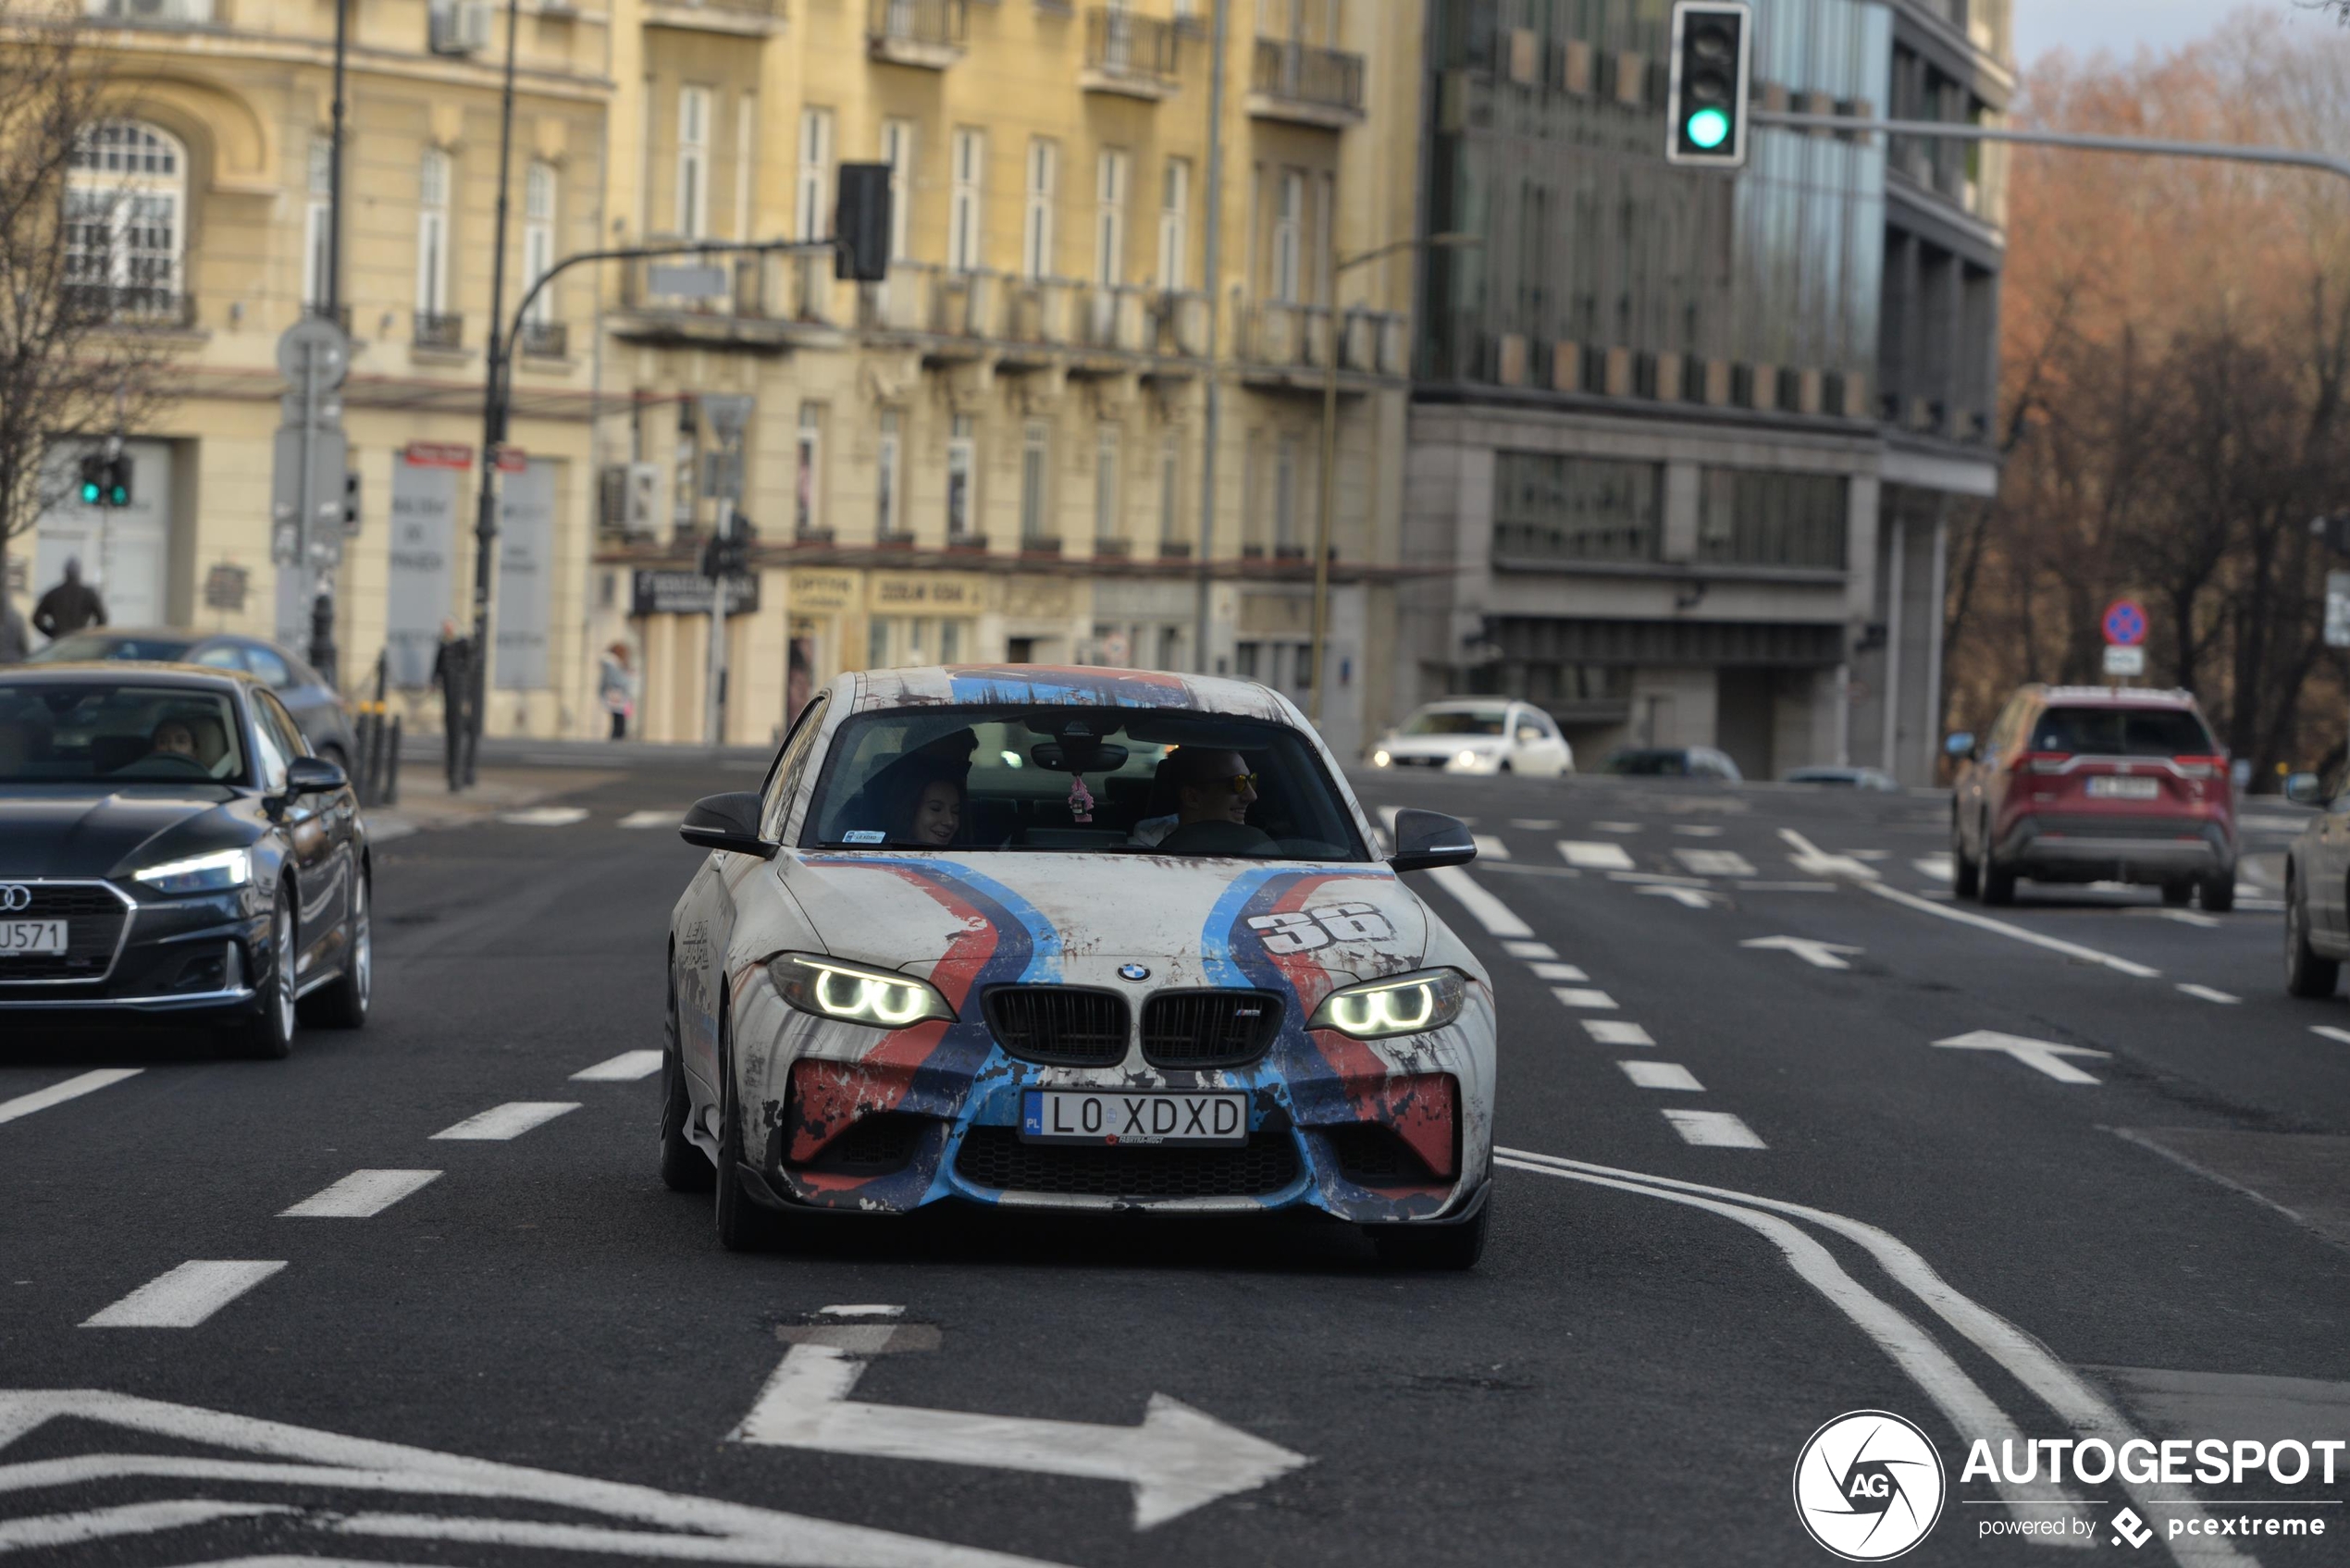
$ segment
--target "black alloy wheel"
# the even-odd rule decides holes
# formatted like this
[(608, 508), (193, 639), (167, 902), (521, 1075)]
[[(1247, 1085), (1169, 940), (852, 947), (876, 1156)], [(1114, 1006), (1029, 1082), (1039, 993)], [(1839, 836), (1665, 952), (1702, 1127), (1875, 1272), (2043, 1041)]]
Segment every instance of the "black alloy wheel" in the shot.
[(363, 866), (355, 880), (343, 970), (333, 982), (303, 1001), (302, 1021), (336, 1029), (356, 1029), (364, 1026), (372, 998), (371, 879)]
[(232, 1043), (239, 1055), (260, 1059), (282, 1059), (290, 1055), (298, 1024), (297, 1001), (298, 926), (286, 888), (281, 883), (276, 894), (271, 919), (272, 938), (269, 969), (260, 995), (258, 1012), (236, 1031)]

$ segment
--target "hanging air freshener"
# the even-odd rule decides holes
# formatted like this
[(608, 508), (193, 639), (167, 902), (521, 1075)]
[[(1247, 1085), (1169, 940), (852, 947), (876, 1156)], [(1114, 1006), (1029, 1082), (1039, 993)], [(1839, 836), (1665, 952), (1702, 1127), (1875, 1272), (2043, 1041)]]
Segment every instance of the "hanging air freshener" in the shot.
[(1082, 776), (1073, 774), (1069, 798), (1073, 821), (1082, 824), (1091, 824), (1095, 799), (1087, 788)]

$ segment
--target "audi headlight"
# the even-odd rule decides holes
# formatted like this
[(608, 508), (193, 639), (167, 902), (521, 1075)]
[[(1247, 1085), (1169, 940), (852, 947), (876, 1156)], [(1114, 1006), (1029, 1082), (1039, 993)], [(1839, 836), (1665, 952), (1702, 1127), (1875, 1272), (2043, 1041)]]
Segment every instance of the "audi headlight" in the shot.
[(163, 894), (187, 894), (218, 892), (243, 886), (252, 881), (252, 858), (249, 849), (234, 848), (183, 858), (136, 870), (133, 879)]
[(1356, 1038), (1376, 1039), (1416, 1033), (1445, 1027), (1456, 1019), (1466, 998), (1466, 982), (1456, 969), (1440, 969), (1342, 988), (1327, 994), (1309, 1021), (1309, 1028), (1329, 1028)]
[(951, 1019), (956, 1015), (941, 994), (928, 983), (892, 971), (805, 955), (786, 954), (769, 961), (768, 969), (785, 1001), (798, 1010), (827, 1019), (895, 1030), (931, 1019)]

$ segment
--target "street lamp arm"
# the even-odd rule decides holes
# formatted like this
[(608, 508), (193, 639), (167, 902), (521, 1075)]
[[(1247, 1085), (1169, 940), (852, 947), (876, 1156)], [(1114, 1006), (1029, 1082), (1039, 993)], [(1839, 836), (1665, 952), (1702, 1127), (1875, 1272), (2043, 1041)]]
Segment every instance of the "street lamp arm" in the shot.
[(1762, 127), (2010, 143), (2148, 155), (2184, 156), (2274, 166), (2309, 167), (2350, 179), (2350, 160), (2306, 150), (2232, 143), (2164, 140), (1985, 126), (1958, 122), (1869, 119), (1830, 115), (1760, 110), (1751, 115), (1752, 123)]

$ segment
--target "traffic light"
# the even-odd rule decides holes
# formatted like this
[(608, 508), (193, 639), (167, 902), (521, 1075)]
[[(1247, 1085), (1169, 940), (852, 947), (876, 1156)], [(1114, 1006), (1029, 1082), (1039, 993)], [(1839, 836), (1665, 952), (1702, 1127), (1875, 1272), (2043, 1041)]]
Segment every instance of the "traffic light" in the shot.
[(1732, 169), (1742, 167), (1746, 160), (1750, 60), (1751, 13), (1744, 0), (1676, 0), (1673, 13), (1673, 61), (1668, 93), (1666, 157), (1671, 163)]
[(710, 578), (742, 576), (750, 570), (750, 549), (757, 542), (758, 531), (742, 513), (736, 512), (727, 532), (714, 535), (703, 543), (699, 563), (701, 574)]
[(110, 463), (103, 453), (92, 452), (80, 458), (80, 500), (85, 507), (105, 505)]
[(361, 480), (358, 472), (347, 472), (344, 480), (342, 519), (342, 528), (346, 537), (356, 537), (361, 531)]
[(118, 509), (129, 507), (132, 497), (133, 464), (129, 454), (124, 451), (106, 461), (105, 468), (105, 503), (107, 507)]
[(891, 249), (891, 165), (881, 163), (844, 163), (837, 167), (838, 196), (834, 232), (836, 238), (835, 277), (861, 281), (885, 281)]

